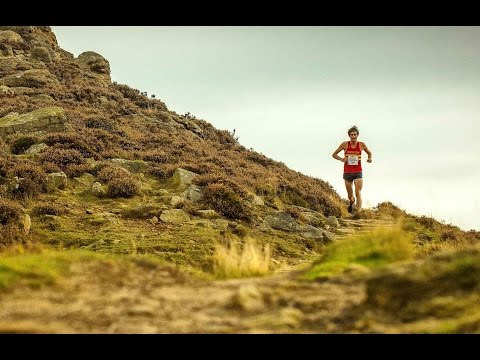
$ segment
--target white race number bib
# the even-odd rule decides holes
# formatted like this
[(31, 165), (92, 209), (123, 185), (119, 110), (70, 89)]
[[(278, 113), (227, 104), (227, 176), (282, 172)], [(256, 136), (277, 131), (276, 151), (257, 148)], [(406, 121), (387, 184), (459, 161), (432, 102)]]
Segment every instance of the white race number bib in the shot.
[(358, 165), (358, 155), (348, 155), (347, 164), (350, 165)]

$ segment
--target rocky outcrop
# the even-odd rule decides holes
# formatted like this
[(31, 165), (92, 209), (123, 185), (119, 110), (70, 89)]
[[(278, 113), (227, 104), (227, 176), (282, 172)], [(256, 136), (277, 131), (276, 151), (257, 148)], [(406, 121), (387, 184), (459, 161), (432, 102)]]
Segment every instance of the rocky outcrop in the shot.
[(58, 79), (46, 69), (31, 69), (7, 76), (3, 77), (0, 81), (0, 85), (5, 85), (11, 87), (17, 87), (38, 88), (55, 85), (58, 85), (59, 83)]
[(278, 212), (274, 214), (266, 216), (264, 220), (265, 224), (270, 227), (277, 230), (290, 231), (296, 231), (298, 226), (297, 222), (293, 218), (289, 213), (285, 212)]
[(193, 178), (194, 178), (199, 175), (198, 174), (185, 169), (179, 168), (177, 168), (174, 173), (172, 177), (170, 178), (171, 184), (175, 187), (180, 190), (186, 190), (192, 183)]
[(0, 30), (0, 43), (6, 44), (11, 46), (14, 47), (18, 47), (24, 43), (24, 41), (22, 37), (17, 33), (11, 30)]
[(104, 57), (97, 53), (92, 51), (88, 51), (81, 54), (74, 60), (79, 66), (86, 74), (94, 79), (99, 79), (106, 85), (111, 81), (110, 74), (110, 66), (108, 61)]
[(7, 57), (0, 57), (0, 78), (10, 75), (14, 75), (22, 72), (23, 71), (34, 69), (46, 69), (45, 63), (39, 62), (30, 62), (26, 60), (24, 56), (11, 56)]
[(48, 107), (40, 109), (22, 115), (14, 114), (10, 114), (0, 119), (0, 136), (5, 136), (9, 134), (16, 133), (42, 132), (57, 131), (63, 131), (65, 128), (66, 115), (63, 109), (59, 107)]
[(9, 34), (13, 33), (16, 35), (6, 35), (10, 38), (14, 38), (18, 39), (17, 35), (20, 36), (27, 47), (43, 46), (56, 50), (58, 49), (58, 45), (55, 34), (54, 34), (49, 26), (0, 26), (0, 32), (6, 32)]
[(204, 133), (202, 129), (194, 122), (190, 120), (183, 116), (177, 116), (173, 118), (176, 122), (177, 122), (183, 125), (184, 128), (192, 132), (202, 138), (204, 137)]
[(285, 231), (298, 233), (305, 238), (318, 240), (322, 242), (327, 243), (333, 241), (334, 237), (332, 233), (323, 229), (318, 228), (311, 225), (304, 225), (297, 223), (293, 217), (289, 213), (285, 212), (278, 212), (271, 215), (266, 216), (264, 220), (264, 225), (273, 229)]

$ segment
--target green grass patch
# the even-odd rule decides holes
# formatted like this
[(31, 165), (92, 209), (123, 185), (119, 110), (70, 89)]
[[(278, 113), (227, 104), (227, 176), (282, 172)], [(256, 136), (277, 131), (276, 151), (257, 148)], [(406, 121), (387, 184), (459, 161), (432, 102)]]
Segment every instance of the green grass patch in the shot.
[(321, 259), (313, 265), (311, 269), (303, 275), (304, 278), (312, 280), (321, 277), (328, 277), (340, 274), (345, 269), (351, 264), (359, 264), (371, 268), (377, 268), (395, 262), (410, 259), (414, 256), (413, 236), (403, 231), (399, 225), (391, 228), (379, 228), (360, 235), (355, 235), (347, 239), (332, 244), (326, 247), (325, 252)]
[(69, 275), (70, 266), (74, 263), (95, 261), (113, 263), (128, 266), (132, 264), (139, 266), (148, 267), (160, 265), (165, 265), (165, 262), (151, 255), (132, 255), (124, 256), (112, 254), (103, 254), (90, 251), (77, 249), (60, 251), (52, 249), (47, 249), (37, 253), (5, 254), (0, 255), (0, 291), (4, 290), (17, 284), (21, 284), (36, 288), (46, 285), (54, 284), (59, 279)]

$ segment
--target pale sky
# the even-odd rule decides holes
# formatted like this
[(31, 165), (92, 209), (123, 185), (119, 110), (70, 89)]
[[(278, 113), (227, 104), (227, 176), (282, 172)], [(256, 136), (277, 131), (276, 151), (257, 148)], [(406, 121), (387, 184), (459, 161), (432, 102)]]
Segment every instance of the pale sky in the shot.
[(293, 169), (328, 182), (346, 199), (342, 164), (330, 156), (342, 141), (348, 140), (347, 130), (352, 124), (360, 128), (359, 140), (364, 141), (373, 153), (373, 163), (362, 163), (364, 176), (363, 198), (365, 207), (374, 206), (383, 201), (390, 201), (412, 214), (432, 216), (438, 220), (458, 226), (465, 230), (480, 229), (480, 166), (475, 153), (480, 132), (480, 27), (261, 27), (257, 26), (205, 27), (65, 27), (53, 26), (59, 45), (76, 56), (85, 51), (97, 51), (110, 62), (112, 80), (155, 95), (166, 104), (169, 109), (181, 114), (188, 112), (220, 129), (235, 130), (241, 144), (282, 162)]

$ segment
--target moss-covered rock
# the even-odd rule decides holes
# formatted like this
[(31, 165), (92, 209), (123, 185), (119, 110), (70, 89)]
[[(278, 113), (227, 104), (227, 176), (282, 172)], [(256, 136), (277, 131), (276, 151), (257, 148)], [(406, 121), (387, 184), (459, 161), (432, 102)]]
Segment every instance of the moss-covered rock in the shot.
[(52, 192), (58, 189), (65, 189), (67, 185), (67, 177), (65, 173), (63, 172), (60, 172), (56, 173), (51, 173), (47, 175), (47, 187), (48, 191)]
[(66, 116), (64, 110), (59, 107), (47, 107), (20, 115), (16, 114), (10, 114), (4, 117), (0, 118), (0, 136), (5, 136), (9, 134), (16, 133), (41, 132), (50, 131), (61, 131), (65, 129)]

